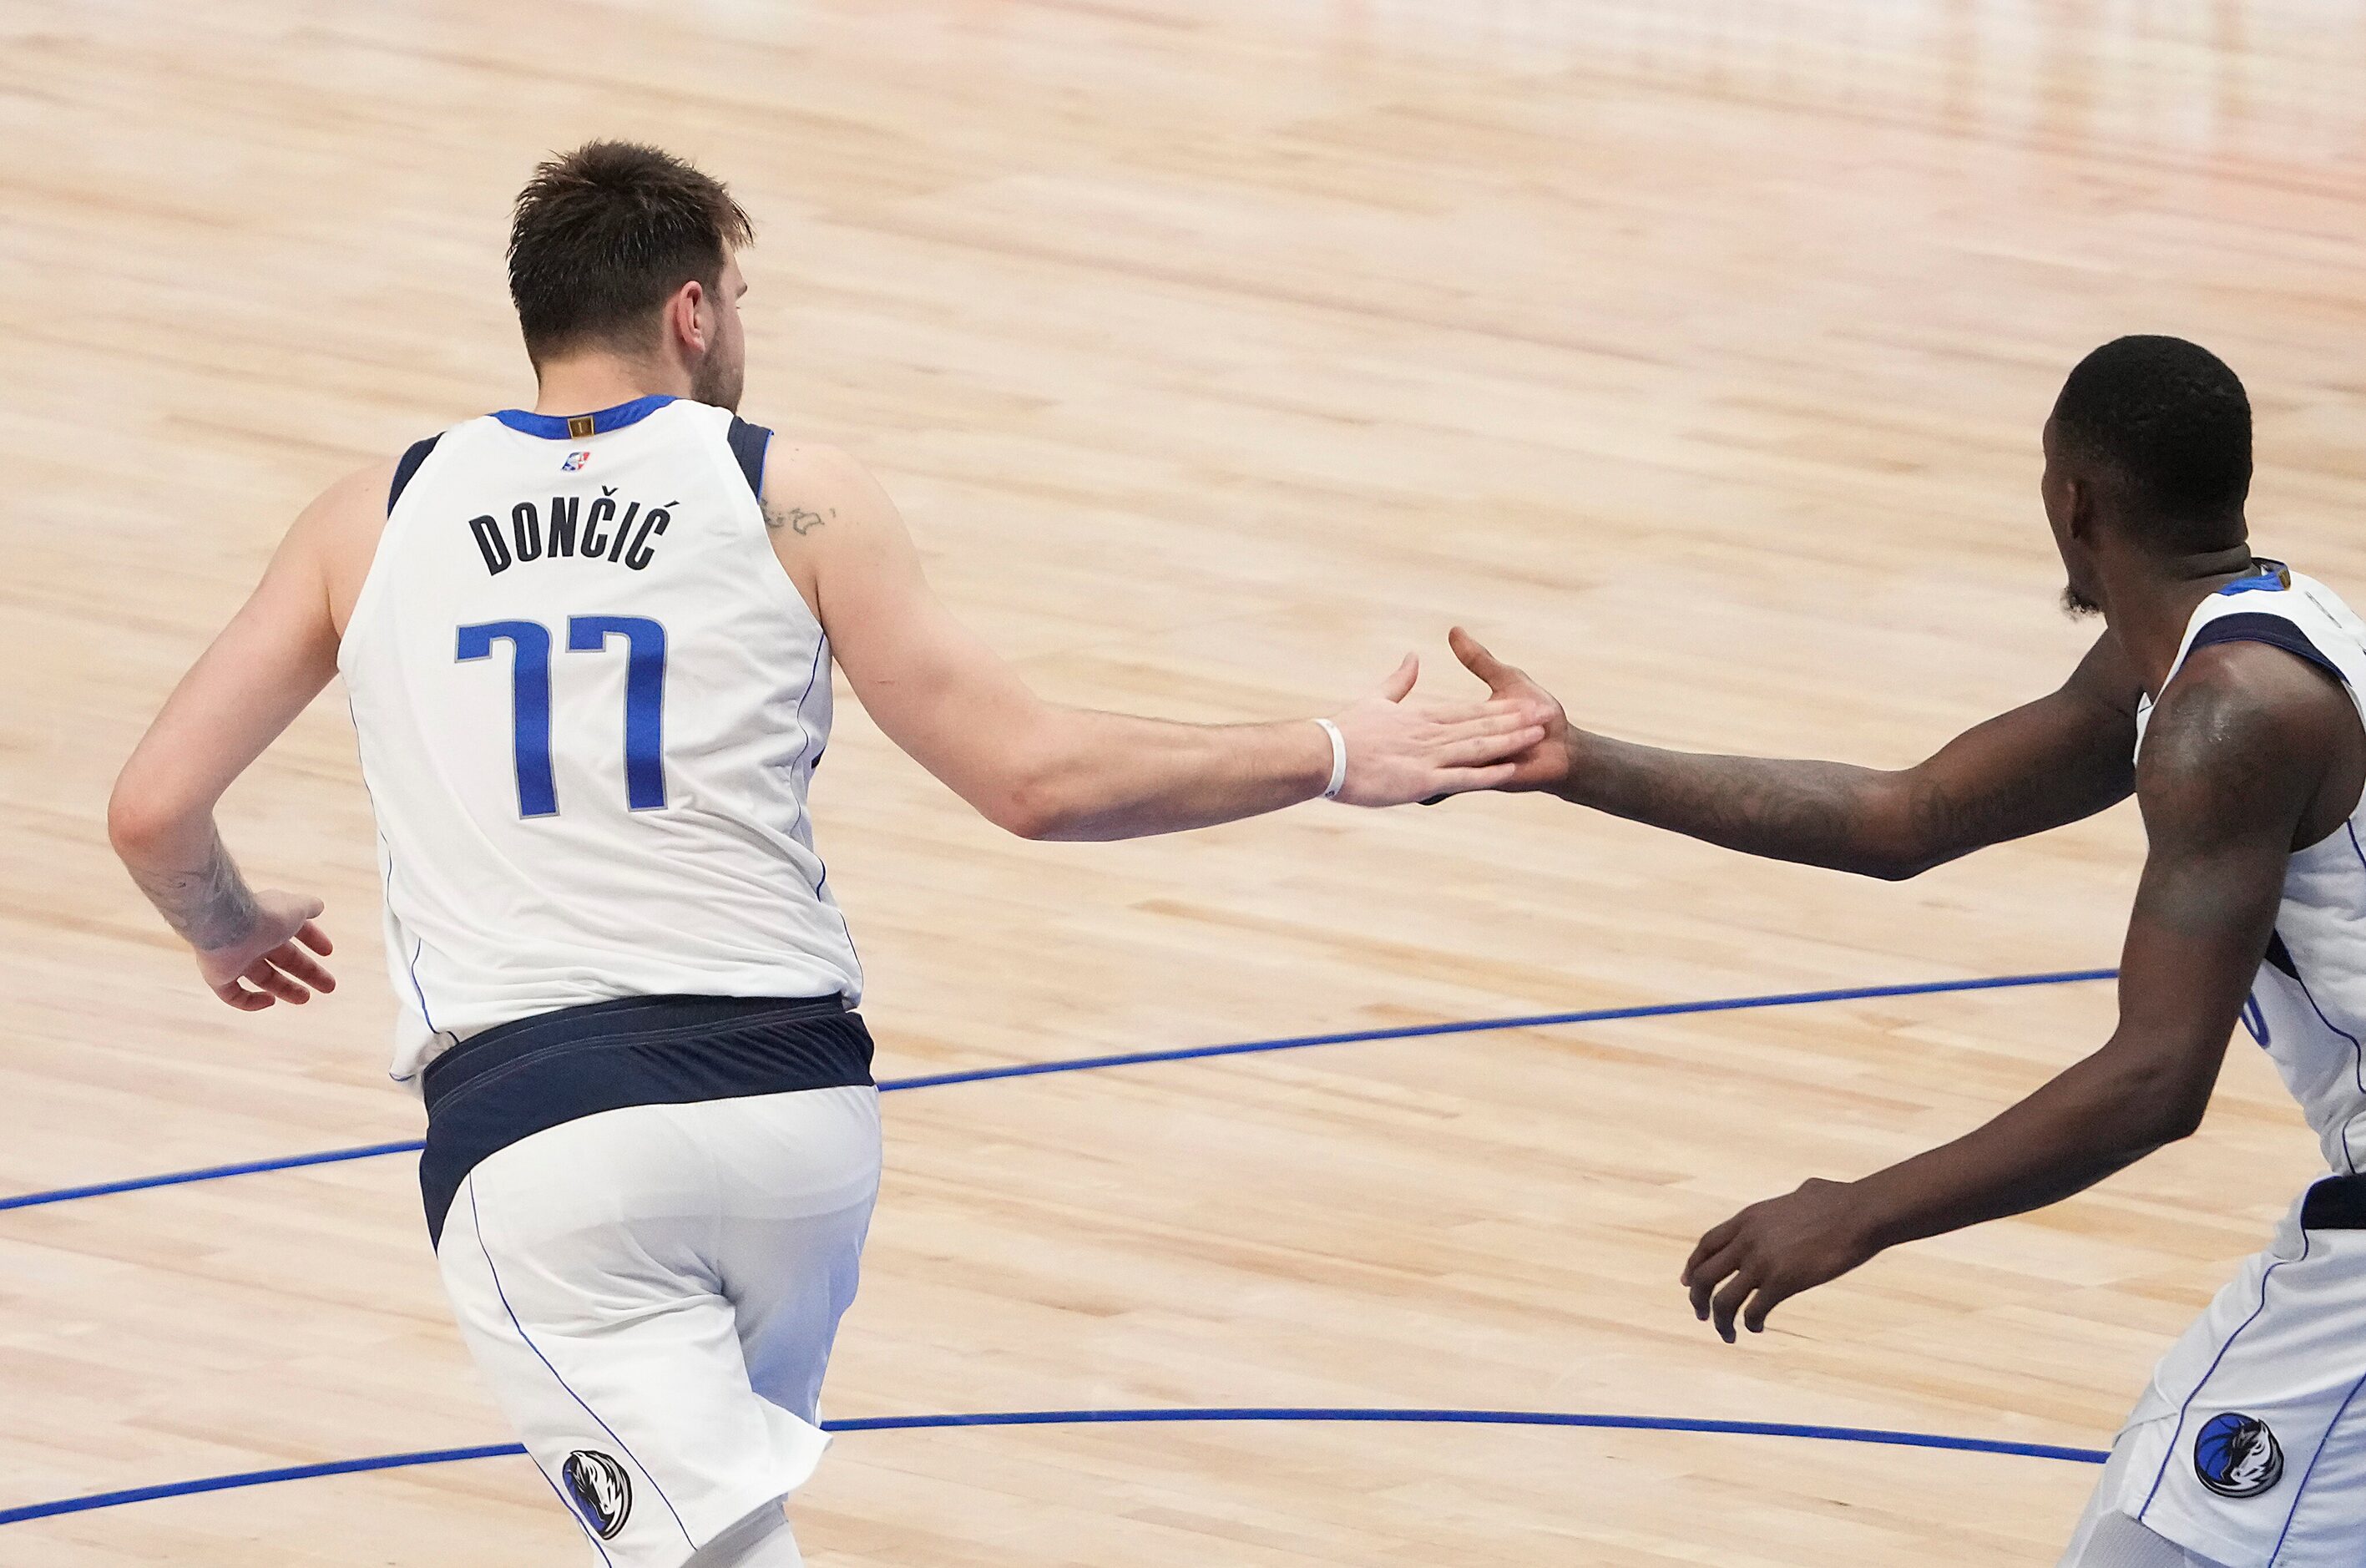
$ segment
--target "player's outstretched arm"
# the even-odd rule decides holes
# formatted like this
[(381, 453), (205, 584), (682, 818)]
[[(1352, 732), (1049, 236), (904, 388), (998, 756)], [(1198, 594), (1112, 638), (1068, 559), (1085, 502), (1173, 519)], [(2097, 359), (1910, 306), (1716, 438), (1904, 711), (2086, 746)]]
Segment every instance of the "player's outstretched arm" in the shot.
[(2336, 744), (2358, 724), (2348, 696), (2298, 660), (2258, 645), (2225, 643), (2198, 652), (2155, 714), (2137, 786), (2150, 843), (2126, 938), (2119, 982), (2120, 1021), (2108, 1043), (1972, 1134), (1853, 1183), (1810, 1180), (1793, 1193), (1747, 1208), (1701, 1238), (1682, 1276), (1696, 1313), (1730, 1343), (1736, 1323), (1755, 1333), (1781, 1300), (1844, 1273), (1887, 1247), (2044, 1206), (2079, 1191), (2199, 1126), (2229, 1038), (2270, 940), (2291, 852), (2329, 819), (2337, 825), (2355, 801), (2319, 802)]
[(251, 597), (178, 684), (121, 771), (108, 804), (109, 839), (135, 882), (195, 952), (203, 979), (223, 1002), (245, 1011), (307, 1000), (312, 989), (333, 990), (334, 980), (317, 958), (332, 946), (315, 920), (323, 908), (319, 898), (249, 887), (218, 831), (213, 810), (220, 795), (334, 676), (338, 641), (327, 589), (325, 539), (347, 512), (382, 506), (391, 467), (381, 465), (332, 486), (296, 521)]
[(1694, 754), (1628, 743), (1574, 728), (1544, 689), (1457, 627), (1450, 639), (1458, 656), (1497, 696), (1545, 705), (1549, 734), (1520, 759), (1510, 789), (1550, 792), (1567, 801), (1752, 854), (1896, 881), (1982, 848), (2092, 816), (2126, 797), (2133, 785), (2135, 678), (2109, 633), (2096, 643), (2062, 689), (1971, 729), (1915, 767), (1889, 772), (1835, 762)]
[[(890, 739), (990, 819), (1021, 837), (1109, 840), (1194, 829), (1279, 809), (1324, 794), (1335, 761), (1330, 735), (1313, 720), (1218, 726), (1182, 724), (1061, 706), (1039, 699), (1014, 670), (946, 609), (927, 585), (917, 550), (893, 504), (873, 479), (842, 452), (776, 442), (766, 464), (765, 510), (780, 560), (827, 630), (836, 657), (865, 707)], [(1346, 771), (1340, 800), (1382, 807), (1504, 784), (1512, 775), (1504, 759), (1536, 746), (1543, 734), (1537, 705), (1521, 698), (1418, 703), (1408, 698), (1418, 670), (1410, 656), (1376, 691), (1329, 716), (1345, 745)]]

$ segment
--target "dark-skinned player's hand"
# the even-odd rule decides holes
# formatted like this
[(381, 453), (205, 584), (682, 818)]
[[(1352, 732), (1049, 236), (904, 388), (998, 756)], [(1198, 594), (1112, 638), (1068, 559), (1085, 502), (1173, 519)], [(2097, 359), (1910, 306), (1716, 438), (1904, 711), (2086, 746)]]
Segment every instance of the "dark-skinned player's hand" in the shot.
[(1790, 1194), (1752, 1204), (1704, 1235), (1681, 1275), (1698, 1319), (1714, 1322), (1718, 1334), (1729, 1345), (1736, 1341), (1735, 1322), (1752, 1333), (1762, 1332), (1769, 1312), (1786, 1299), (1852, 1270), (1881, 1250), (1857, 1185), (1811, 1178)]
[(1449, 632), (1449, 647), (1467, 669), (1487, 684), (1493, 700), (1523, 704), (1544, 728), (1539, 739), (1509, 760), (1514, 765), (1511, 778), (1494, 787), (1513, 792), (1553, 789), (1568, 777), (1570, 728), (1560, 703), (1523, 671), (1504, 664), (1459, 626)]

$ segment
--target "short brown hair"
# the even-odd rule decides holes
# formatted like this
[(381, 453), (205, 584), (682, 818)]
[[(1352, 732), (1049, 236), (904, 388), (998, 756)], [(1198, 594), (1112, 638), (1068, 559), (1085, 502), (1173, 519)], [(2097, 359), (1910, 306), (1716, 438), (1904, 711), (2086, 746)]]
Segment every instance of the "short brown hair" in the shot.
[(511, 291), (530, 356), (538, 361), (551, 353), (594, 344), (630, 349), (648, 346), (653, 312), (686, 281), (716, 287), (728, 253), (752, 239), (750, 220), (721, 183), (682, 160), (646, 144), (597, 140), (541, 164), (517, 199), (508, 252)]

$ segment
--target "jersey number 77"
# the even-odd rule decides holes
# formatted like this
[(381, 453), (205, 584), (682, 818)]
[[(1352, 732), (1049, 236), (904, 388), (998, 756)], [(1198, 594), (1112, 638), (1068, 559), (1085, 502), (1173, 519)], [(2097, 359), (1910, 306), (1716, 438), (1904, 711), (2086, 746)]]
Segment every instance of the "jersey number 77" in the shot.
[[(574, 652), (603, 652), (612, 637), (623, 637), (628, 644), (623, 742), (627, 800), (630, 810), (659, 809), (667, 804), (662, 752), (662, 712), (666, 663), (666, 636), (661, 623), (643, 616), (579, 615), (568, 621), (568, 648)], [(509, 619), (457, 627), (456, 660), (466, 661), (489, 658), (496, 640), (512, 645), (514, 757), (519, 812), (525, 818), (558, 814), (551, 751), (552, 636), (548, 628), (535, 622)]]

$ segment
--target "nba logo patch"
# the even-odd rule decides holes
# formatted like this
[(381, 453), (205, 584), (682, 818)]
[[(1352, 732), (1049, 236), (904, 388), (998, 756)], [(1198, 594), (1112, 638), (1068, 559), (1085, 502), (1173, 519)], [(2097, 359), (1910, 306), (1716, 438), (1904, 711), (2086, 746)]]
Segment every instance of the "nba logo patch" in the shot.
[(562, 465), (562, 470), (568, 472), (579, 471), (587, 465), (592, 455), (589, 450), (578, 450), (569, 454)]
[(2247, 1415), (2230, 1412), (2216, 1416), (2203, 1427), (2195, 1442), (2194, 1463), (2198, 1476), (2212, 1492), (2229, 1498), (2253, 1497), (2274, 1488), (2283, 1473), (2283, 1459), (2278, 1440), (2265, 1422)]

